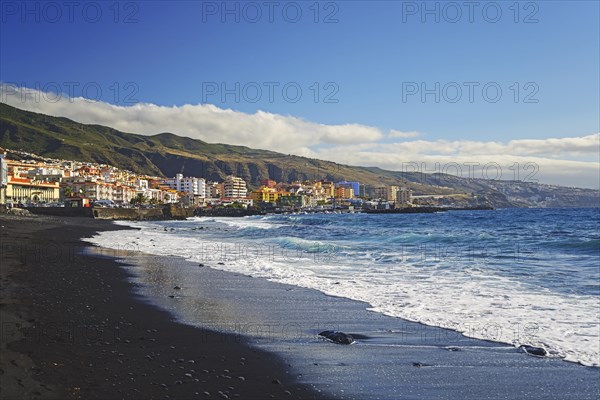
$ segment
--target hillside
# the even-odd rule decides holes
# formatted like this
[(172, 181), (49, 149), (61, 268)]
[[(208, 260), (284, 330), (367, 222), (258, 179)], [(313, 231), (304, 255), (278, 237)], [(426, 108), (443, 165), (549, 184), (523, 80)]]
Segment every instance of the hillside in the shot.
[(257, 187), (261, 180), (269, 178), (278, 181), (290, 181), (310, 179), (322, 179), (335, 181), (356, 180), (368, 186), (393, 185), (409, 186), (417, 195), (469, 194), (477, 196), (464, 202), (486, 204), (498, 207), (525, 206), (544, 206), (550, 204), (554, 206), (598, 206), (598, 191), (583, 189), (575, 190), (554, 186), (531, 183), (462, 178), (443, 174), (428, 175), (384, 170), (379, 168), (350, 166), (325, 161), (232, 145), (207, 143), (203, 141), (165, 133), (149, 136), (126, 133), (104, 126), (81, 124), (66, 118), (54, 117), (21, 110), (0, 102), (0, 146), (10, 149), (26, 151), (48, 157), (109, 164), (139, 173), (160, 176), (173, 176), (177, 173), (205, 178), (209, 180), (222, 180), (227, 174), (234, 174), (243, 178), (252, 187)]

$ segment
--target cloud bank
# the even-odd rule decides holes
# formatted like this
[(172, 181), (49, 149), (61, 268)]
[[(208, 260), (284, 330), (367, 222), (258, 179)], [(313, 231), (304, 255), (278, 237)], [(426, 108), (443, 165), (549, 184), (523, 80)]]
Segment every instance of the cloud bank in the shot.
[(142, 103), (130, 106), (120, 106), (79, 98), (70, 98), (63, 94), (48, 96), (35, 90), (0, 84), (0, 101), (21, 109), (56, 116), (69, 118), (82, 123), (106, 125), (122, 131), (146, 135), (168, 132), (205, 141), (240, 145), (317, 158), (353, 165), (374, 166), (392, 170), (408, 170), (407, 164), (419, 164), (424, 172), (439, 172), (448, 163), (487, 165), (494, 162), (502, 167), (502, 180), (516, 177), (514, 169), (521, 169), (524, 164), (534, 163), (540, 168), (534, 177), (542, 183), (547, 183), (596, 188), (600, 187), (600, 133), (577, 137), (511, 140), (505, 143), (497, 141), (447, 140), (422, 140), (420, 132), (392, 130), (386, 132), (374, 127), (358, 124), (328, 125), (315, 123), (293, 116), (275, 114), (258, 110), (253, 115), (208, 104), (173, 106), (162, 106)]

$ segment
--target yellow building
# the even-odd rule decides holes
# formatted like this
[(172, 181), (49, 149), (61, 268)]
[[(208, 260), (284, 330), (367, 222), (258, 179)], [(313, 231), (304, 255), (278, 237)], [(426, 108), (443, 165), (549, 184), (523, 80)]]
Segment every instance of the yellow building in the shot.
[(335, 184), (332, 182), (322, 182), (323, 195), (327, 198), (331, 198), (335, 196)]
[(45, 182), (33, 181), (29, 179), (16, 177), (9, 175), (6, 190), (6, 202), (26, 203), (53, 202), (59, 201), (60, 196), (59, 183), (57, 182)]
[(263, 186), (257, 190), (251, 191), (251, 197), (253, 201), (258, 202), (268, 202), (275, 203), (281, 196), (290, 194), (287, 192), (283, 192), (276, 190), (278, 189)]

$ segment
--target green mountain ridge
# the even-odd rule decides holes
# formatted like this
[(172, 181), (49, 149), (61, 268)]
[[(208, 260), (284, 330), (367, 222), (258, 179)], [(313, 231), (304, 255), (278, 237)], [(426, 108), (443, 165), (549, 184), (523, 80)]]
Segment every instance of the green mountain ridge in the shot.
[(525, 182), (501, 181), (462, 178), (451, 175), (390, 171), (375, 167), (350, 166), (337, 163), (240, 146), (206, 142), (166, 132), (150, 136), (122, 132), (106, 126), (82, 124), (63, 117), (55, 117), (22, 110), (0, 102), (0, 146), (9, 149), (25, 151), (47, 157), (108, 164), (142, 174), (171, 177), (178, 173), (219, 181), (229, 174), (240, 176), (252, 187), (258, 187), (261, 180), (269, 178), (278, 181), (290, 181), (314, 179), (359, 181), (367, 186), (400, 185), (410, 187), (416, 195), (474, 194), (464, 205), (484, 204), (499, 207), (549, 206), (548, 201), (540, 204), (538, 199), (551, 198), (550, 206), (598, 206), (599, 191), (587, 189), (568, 189), (556, 186)]

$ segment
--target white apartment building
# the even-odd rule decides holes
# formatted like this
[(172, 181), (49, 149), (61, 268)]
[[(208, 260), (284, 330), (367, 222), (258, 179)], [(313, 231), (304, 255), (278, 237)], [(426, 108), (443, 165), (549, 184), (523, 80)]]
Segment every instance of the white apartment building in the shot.
[(223, 184), (223, 198), (242, 198), (247, 197), (247, 189), (246, 184), (244, 180), (238, 177), (232, 175), (228, 175)]
[(172, 189), (189, 194), (196, 196), (202, 197), (206, 197), (206, 184), (205, 179), (201, 178), (191, 177), (185, 177), (181, 174), (177, 174), (175, 178), (171, 178), (162, 180), (162, 184)]

